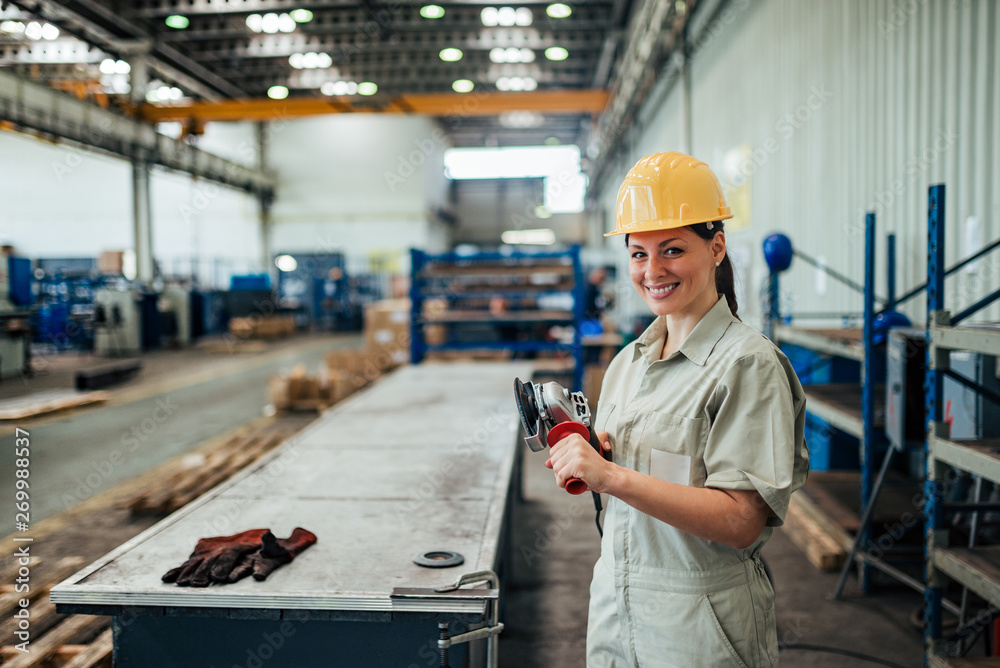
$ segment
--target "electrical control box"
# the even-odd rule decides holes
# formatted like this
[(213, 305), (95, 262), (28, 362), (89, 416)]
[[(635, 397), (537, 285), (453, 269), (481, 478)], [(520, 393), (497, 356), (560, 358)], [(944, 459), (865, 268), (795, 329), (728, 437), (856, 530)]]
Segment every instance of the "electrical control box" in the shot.
[(885, 426), (886, 436), (893, 445), (902, 448), (908, 443), (920, 443), (924, 441), (925, 417), (924, 382), (926, 366), (926, 336), (923, 330), (904, 328), (890, 330), (887, 339), (886, 368), (886, 393)]

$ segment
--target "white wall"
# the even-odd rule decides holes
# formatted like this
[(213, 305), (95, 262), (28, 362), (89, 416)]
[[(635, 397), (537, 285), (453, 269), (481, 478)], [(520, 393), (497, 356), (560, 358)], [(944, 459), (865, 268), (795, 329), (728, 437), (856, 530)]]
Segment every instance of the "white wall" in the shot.
[[(0, 241), (14, 245), (19, 253), (30, 258), (97, 257), (102, 251), (132, 249), (133, 245), (132, 202), (132, 172), (130, 162), (61, 144), (54, 144), (21, 134), (2, 132), (0, 136), (0, 179), (3, 204), (0, 220)], [(153, 169), (151, 179), (154, 256), (167, 274), (176, 268), (188, 272), (192, 258), (199, 266), (202, 280), (212, 284), (215, 278), (227, 285), (229, 274), (259, 270), (259, 241), (255, 203), (244, 193), (160, 169)]]
[[(447, 183), (443, 175), (443, 151), (447, 147), (443, 131), (430, 119), (398, 116), (339, 115), (270, 123), (270, 168), (276, 172), (279, 182), (273, 213), (271, 251), (346, 251), (353, 271), (367, 271), (371, 256), (407, 272), (409, 247), (441, 251), (450, 243), (449, 231), (432, 212), (446, 206)], [(131, 165), (126, 161), (9, 132), (0, 132), (0, 191), (4, 200), (0, 215), (0, 243), (10, 243), (28, 257), (95, 257), (102, 251), (133, 247)], [(245, 193), (156, 168), (151, 179), (154, 256), (165, 273), (188, 272), (194, 262), (204, 282), (226, 286), (230, 274), (263, 270), (257, 201)], [(197, 143), (201, 149), (250, 165), (255, 165), (256, 126), (250, 123), (209, 123)]]
[[(1000, 235), (1000, 44), (1000, 6), (989, 0), (926, 1), (848, 0), (841, 2), (803, 2), (799, 0), (733, 0), (692, 64), (692, 151), (726, 180), (726, 157), (744, 146), (749, 153), (739, 171), (747, 180), (750, 200), (748, 228), (728, 234), (729, 245), (739, 245), (750, 263), (742, 268), (750, 320), (756, 320), (759, 308), (757, 293), (767, 272), (759, 245), (769, 231), (784, 231), (796, 246), (857, 281), (863, 281), (865, 210), (877, 213), (877, 293), (885, 295), (885, 235), (897, 234), (897, 289), (900, 293), (925, 280), (927, 187), (933, 183), (947, 184), (947, 265)], [(665, 100), (656, 100), (645, 111), (649, 119), (624, 145), (630, 148), (601, 190), (601, 204), (610, 215), (623, 173), (643, 154), (682, 149), (681, 86), (673, 86)], [(783, 277), (784, 307), (796, 311), (860, 312), (861, 297), (828, 278), (825, 295), (817, 293), (816, 271), (798, 260)], [(1000, 256), (994, 254), (975, 271), (947, 282), (947, 302), (954, 311), (1000, 286)], [(918, 323), (925, 319), (922, 296), (902, 309)], [(966, 220), (972, 216), (978, 219), (978, 243)], [(995, 306), (987, 315), (995, 319), (1000, 311)]]
[(408, 271), (408, 251), (412, 246), (438, 252), (448, 244), (447, 234), (431, 212), (445, 205), (446, 188), (443, 173), (443, 152), (447, 145), (444, 132), (431, 118), (367, 115), (333, 115), (272, 125), (270, 165), (280, 177), (273, 214), (272, 245), (273, 251), (326, 252), (341, 250), (350, 252), (356, 268), (372, 255), (397, 257), (401, 271)]

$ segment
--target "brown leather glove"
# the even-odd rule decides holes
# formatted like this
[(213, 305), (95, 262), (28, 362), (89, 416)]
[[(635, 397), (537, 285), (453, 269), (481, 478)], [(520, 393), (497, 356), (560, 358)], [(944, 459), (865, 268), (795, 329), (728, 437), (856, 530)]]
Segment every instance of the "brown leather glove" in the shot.
[(214, 582), (230, 582), (235, 580), (230, 578), (232, 572), (243, 558), (261, 548), (262, 538), (265, 534), (271, 535), (269, 529), (253, 529), (229, 536), (212, 537), (199, 539), (193, 552), (185, 563), (167, 572), (161, 578), (163, 582), (174, 583), (180, 586), (205, 587)]
[(255, 580), (263, 582), (273, 571), (290, 562), (299, 554), (317, 541), (316, 535), (298, 526), (287, 539), (277, 539), (269, 530), (261, 536), (260, 550), (251, 554), (240, 562), (234, 570), (229, 574), (229, 582), (234, 582), (252, 573)]

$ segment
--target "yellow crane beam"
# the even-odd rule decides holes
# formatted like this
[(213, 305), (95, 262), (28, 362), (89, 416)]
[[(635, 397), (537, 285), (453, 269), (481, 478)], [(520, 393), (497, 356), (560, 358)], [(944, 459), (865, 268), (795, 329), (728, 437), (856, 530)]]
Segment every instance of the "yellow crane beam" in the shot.
[(214, 121), (275, 121), (307, 116), (336, 113), (380, 113), (422, 115), (442, 117), (455, 116), (492, 116), (511, 111), (529, 111), (554, 114), (565, 113), (601, 114), (610, 96), (605, 89), (572, 90), (520, 92), (475, 92), (467, 94), (415, 94), (403, 95), (390, 99), (377, 97), (297, 97), (278, 100), (260, 98), (216, 101), (200, 101), (185, 105), (158, 106), (144, 103), (139, 110), (139, 116), (151, 124), (170, 121), (196, 125)]

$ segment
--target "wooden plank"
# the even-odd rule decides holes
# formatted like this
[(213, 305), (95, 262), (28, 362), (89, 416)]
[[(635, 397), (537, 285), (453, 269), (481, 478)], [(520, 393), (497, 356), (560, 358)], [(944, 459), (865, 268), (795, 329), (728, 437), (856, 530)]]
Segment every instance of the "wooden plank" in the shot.
[[(71, 661), (77, 656), (88, 648), (88, 645), (67, 644), (59, 647), (56, 651), (51, 660), (61, 664), (59, 668), (65, 668), (65, 663)], [(25, 653), (13, 645), (0, 646), (0, 661), (9, 661)]]
[(850, 550), (853, 544), (853, 536), (839, 526), (820, 508), (807, 496), (803, 494), (793, 494), (790, 503), (790, 507), (794, 506), (801, 513), (809, 518), (810, 522), (816, 526), (846, 552)]
[(94, 668), (103, 664), (111, 665), (112, 654), (113, 650), (113, 633), (112, 629), (108, 628), (103, 633), (81, 652), (61, 668)]
[[(857, 533), (860, 523), (860, 518), (857, 513), (850, 509), (834, 496), (820, 480), (811, 476), (801, 490), (823, 514), (843, 530), (852, 533)], [(856, 489), (860, 484), (858, 474), (854, 474), (853, 479)]]
[(792, 542), (801, 550), (809, 561), (817, 568), (823, 571), (835, 571), (841, 568), (846, 558), (846, 551), (797, 505), (791, 503), (786, 514), (785, 522), (782, 528), (787, 534)]
[[(5, 559), (1, 568), (0, 566), (0, 582), (5, 586), (13, 581), (22, 565), (16, 556), (12, 555)], [(33, 556), (29, 557), (27, 566), (32, 570), (40, 566), (42, 562), (41, 558)]]
[(74, 390), (49, 390), (0, 402), (0, 420), (17, 420), (88, 404), (106, 401), (109, 395), (102, 391), (81, 393)]
[(41, 573), (46, 578), (42, 581), (33, 572), (30, 592), (22, 593), (14, 591), (3, 594), (0, 598), (0, 619), (5, 620), (5, 625), (10, 614), (19, 604), (20, 599), (26, 598), (30, 601), (34, 601), (48, 593), (50, 588), (71, 575), (83, 565), (84, 561), (81, 557), (67, 557), (62, 559), (47, 573)]
[(42, 665), (56, 654), (61, 646), (67, 644), (76, 638), (97, 632), (109, 624), (108, 618), (85, 615), (71, 615), (63, 622), (37, 640), (31, 642), (30, 653), (19, 656), (10, 661), (3, 664), (4, 668), (35, 668)]

